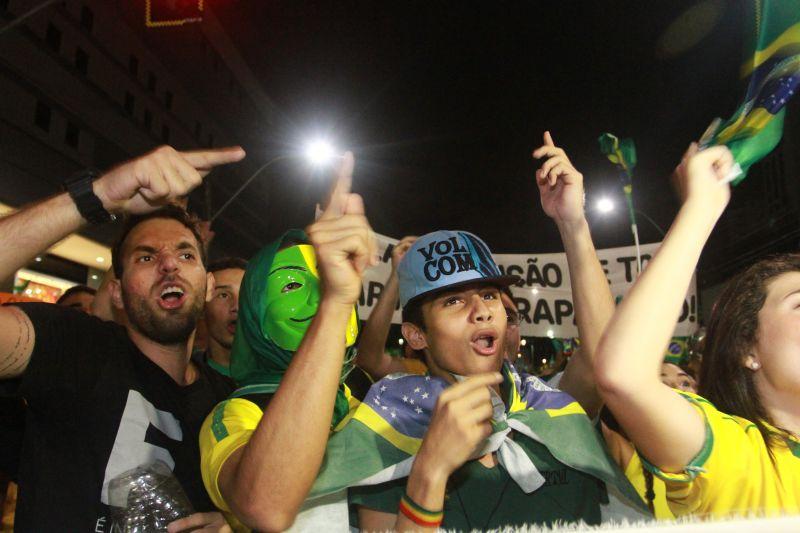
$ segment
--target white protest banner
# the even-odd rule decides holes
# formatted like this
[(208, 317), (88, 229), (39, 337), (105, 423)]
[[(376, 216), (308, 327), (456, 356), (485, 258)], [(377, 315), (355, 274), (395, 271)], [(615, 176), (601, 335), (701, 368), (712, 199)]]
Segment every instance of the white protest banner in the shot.
[[(515, 274), (522, 278), (520, 285), (511, 288), (521, 316), (521, 334), (527, 336), (547, 336), (561, 338), (578, 337), (575, 319), (566, 254), (561, 253), (547, 254), (495, 254), (494, 258), (501, 270), (508, 274)], [(596, 250), (607, 279), (616, 302), (620, 300), (634, 282), (636, 275), (636, 255), (634, 246)], [(682, 312), (674, 336), (689, 336), (696, 331), (698, 313), (696, 291), (696, 281), (694, 276), (686, 295)], [(660, 243), (640, 245), (643, 268), (661, 244)]]
[[(564, 253), (547, 254), (495, 254), (494, 258), (503, 272), (518, 275), (521, 279), (519, 286), (512, 286), (511, 290), (520, 313), (522, 336), (569, 338), (578, 336), (574, 312), (567, 261)], [(626, 293), (636, 277), (636, 263), (635, 246), (598, 250), (597, 253), (611, 288), (612, 294), (617, 301)], [(398, 240), (377, 234), (378, 249), (382, 262), (365, 273), (361, 297), (359, 301), (359, 318), (366, 320), (382, 291), (386, 280), (391, 273), (391, 252)], [(696, 332), (698, 312), (696, 290), (696, 280), (693, 278), (685, 298), (682, 312), (674, 336), (688, 336)], [(642, 262), (644, 267), (661, 243), (641, 244)], [(393, 317), (393, 323), (401, 324), (401, 313), (397, 309)]]
[[(385, 283), (391, 272), (391, 253), (398, 240), (375, 233), (378, 253), (382, 261), (377, 265), (367, 270), (364, 275), (362, 285), (362, 294), (358, 303), (358, 312), (360, 320), (366, 320), (369, 316), (373, 308), (384, 288)], [(398, 303), (398, 307), (393, 316), (392, 323), (398, 324), (402, 323), (401, 314)]]

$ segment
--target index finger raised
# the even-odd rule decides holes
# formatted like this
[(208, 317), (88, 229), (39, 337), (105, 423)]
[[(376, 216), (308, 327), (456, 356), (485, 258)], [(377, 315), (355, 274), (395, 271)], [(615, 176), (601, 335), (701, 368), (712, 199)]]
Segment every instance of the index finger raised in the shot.
[(199, 171), (210, 171), (215, 167), (220, 165), (227, 164), (239, 161), (245, 157), (245, 151), (239, 146), (228, 147), (215, 149), (179, 152), (182, 157), (192, 166)]
[(335, 218), (339, 217), (345, 214), (347, 208), (349, 195), (352, 185), (352, 176), (354, 165), (353, 153), (348, 151), (344, 154), (342, 162), (337, 172), (336, 178), (332, 186), (330, 194), (330, 199), (326, 208), (320, 217), (320, 220)]

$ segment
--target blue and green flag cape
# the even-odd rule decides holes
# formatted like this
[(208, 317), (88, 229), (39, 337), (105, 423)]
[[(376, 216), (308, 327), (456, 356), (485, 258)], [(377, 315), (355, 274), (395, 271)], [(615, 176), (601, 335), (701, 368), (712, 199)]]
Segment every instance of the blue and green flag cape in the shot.
[[(503, 372), (505, 378), (503, 390), (509, 391), (505, 402), (497, 395), (494, 399), (493, 433), (475, 454), (475, 458), (495, 451), (499, 461), (524, 491), (530, 493), (544, 484), (544, 480), (522, 448), (509, 437), (511, 432), (517, 432), (544, 445), (555, 458), (565, 465), (590, 475), (605, 483), (612, 503), (604, 509), (604, 518), (642, 518), (649, 515), (638, 495), (607, 452), (601, 437), (579, 404), (568, 394), (548, 387), (536, 377), (519, 375), (512, 365), (506, 363)], [(330, 437), (320, 472), (309, 497), (315, 498), (352, 486), (373, 485), (408, 476), (413, 460), (421, 445), (428, 428), (437, 399), (449, 383), (438, 377), (396, 374), (380, 380), (371, 387), (363, 402), (350, 412), (344, 424)]]

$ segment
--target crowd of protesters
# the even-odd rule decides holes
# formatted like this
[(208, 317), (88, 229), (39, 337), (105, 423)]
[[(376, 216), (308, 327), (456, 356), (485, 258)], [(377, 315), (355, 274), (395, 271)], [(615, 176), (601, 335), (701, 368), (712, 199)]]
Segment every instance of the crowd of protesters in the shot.
[[(0, 220), (0, 256), (0, 279), (7, 278), (53, 244), (87, 224), (125, 215), (127, 221), (112, 253), (112, 268), (97, 291), (80, 285), (64, 293), (57, 304), (23, 303), (0, 306), (0, 383), (3, 400), (0, 469), (19, 486), (14, 525), (18, 531), (113, 531), (112, 487), (117, 476), (160, 459), (168, 465), (194, 512), (169, 524), (169, 531), (212, 531), (496, 529), (511, 526), (683, 517), (772, 516), (800, 511), (800, 254), (765, 258), (731, 280), (715, 306), (707, 331), (699, 376), (664, 360), (664, 354), (705, 241), (731, 197), (725, 178), (734, 162), (727, 148), (689, 149), (675, 171), (683, 203), (660, 249), (617, 307), (594, 247), (584, 210), (583, 177), (547, 131), (532, 156), (542, 163), (535, 174), (542, 209), (558, 228), (567, 258), (580, 345), (562, 370), (546, 382), (513, 366), (520, 348), (519, 316), (510, 289), (518, 278), (500, 273), (485, 242), (468, 232), (438, 230), (402, 239), (392, 250), (390, 278), (369, 319), (360, 327), (356, 310), (364, 271), (377, 263), (375, 241), (361, 197), (351, 192), (354, 156), (344, 154), (326, 207), (304, 231), (291, 229), (250, 259), (206, 260), (211, 231), (188, 215), (181, 202), (215, 166), (236, 163), (246, 155), (239, 147), (192, 152), (160, 148)], [(385, 352), (392, 316), (399, 303), (405, 356)], [(436, 269), (446, 260), (460, 268)]]

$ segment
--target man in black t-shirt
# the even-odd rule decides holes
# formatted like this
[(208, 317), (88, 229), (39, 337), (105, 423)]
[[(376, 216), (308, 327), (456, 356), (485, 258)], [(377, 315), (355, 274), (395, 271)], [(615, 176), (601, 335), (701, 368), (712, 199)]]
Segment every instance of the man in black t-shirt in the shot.
[(19, 470), (20, 489), (16, 519), (17, 531), (111, 531), (108, 482), (123, 472), (159, 459), (171, 468), (198, 513), (182, 521), (179, 529), (208, 524), (210, 530), (230, 531), (211, 504), (201, 483), (197, 434), (206, 413), (232, 390), (231, 382), (189, 359), (196, 322), (213, 288), (213, 276), (206, 272), (204, 253), (196, 228), (181, 208), (159, 207), (195, 188), (214, 166), (240, 160), (244, 154), (240, 148), (181, 153), (165, 147), (115, 168), (95, 180), (72, 181), (65, 192), (0, 220), (0, 250), (14, 250), (0, 256), (0, 279), (7, 277), (51, 244), (80, 228), (88, 220), (97, 222), (116, 214), (133, 214), (112, 254), (116, 278), (110, 288), (113, 305), (124, 310), (129, 319), (125, 327), (60, 306), (32, 303), (0, 307), (0, 379), (20, 378), (19, 392), (27, 401), (27, 418)]

